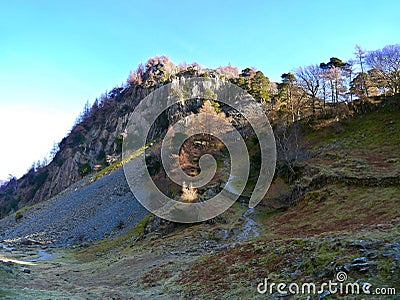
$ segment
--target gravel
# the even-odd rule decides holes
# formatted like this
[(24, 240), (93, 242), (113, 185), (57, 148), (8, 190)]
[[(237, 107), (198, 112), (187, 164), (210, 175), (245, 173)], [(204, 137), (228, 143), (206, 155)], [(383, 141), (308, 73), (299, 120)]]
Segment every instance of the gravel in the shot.
[(90, 242), (107, 237), (112, 237), (126, 233), (134, 227), (148, 212), (134, 197), (126, 181), (122, 167), (91, 183), (86, 178), (74, 184), (64, 191), (47, 201), (40, 204), (29, 210), (23, 212), (23, 218), (17, 221), (13, 215), (0, 220), (0, 240), (10, 240), (27, 238), (42, 241), (50, 242), (57, 246), (66, 246), (86, 242)]

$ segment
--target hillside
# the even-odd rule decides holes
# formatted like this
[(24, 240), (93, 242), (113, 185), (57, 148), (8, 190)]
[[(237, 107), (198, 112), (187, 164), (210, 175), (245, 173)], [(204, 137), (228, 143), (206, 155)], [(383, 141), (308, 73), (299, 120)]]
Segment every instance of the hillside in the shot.
[[(264, 73), (254, 68), (240, 70), (230, 65), (208, 70), (196, 63), (175, 65), (165, 56), (151, 58), (130, 74), (126, 84), (105, 93), (91, 105), (87, 105), (68, 135), (63, 139), (50, 164), (32, 167), (21, 179), (12, 178), (0, 188), (0, 298), (13, 299), (107, 299), (275, 299), (288, 296), (275, 287), (264, 296), (256, 290), (266, 278), (273, 283), (310, 282), (320, 284), (337, 279), (338, 274), (347, 276), (347, 282), (387, 289), (393, 298), (400, 296), (400, 209), (400, 98), (397, 71), (390, 72), (366, 60), (366, 70), (354, 75), (351, 64), (333, 56), (327, 63), (297, 68), (293, 73), (283, 73), (281, 83), (271, 83)], [(240, 198), (223, 213), (205, 221), (173, 222), (160, 218), (144, 209), (141, 195), (160, 203), (165, 195), (181, 205), (176, 211), (188, 203), (201, 207), (223, 190)], [(263, 174), (263, 135), (258, 135), (248, 111), (269, 119), (268, 129), (274, 141), (270, 159), (275, 163), (269, 173), (272, 183), (259, 205), (251, 209), (251, 198), (259, 192), (258, 183)], [(219, 98), (218, 90), (204, 89), (188, 84), (192, 79), (215, 83), (222, 89), (229, 85), (242, 88), (254, 98), (242, 96), (234, 99), (244, 106), (244, 110), (232, 107)], [(172, 85), (170, 97), (180, 100), (153, 119), (153, 106), (144, 101), (145, 97)], [(205, 155), (215, 158), (213, 175), (206, 185), (193, 187), (190, 182), (171, 180), (175, 172), (183, 171), (182, 178), (202, 175)], [(234, 158), (222, 136), (213, 136), (210, 132), (213, 117), (230, 127), (213, 126), (243, 152)], [(168, 170), (161, 158), (168, 147), (180, 142), (178, 151), (166, 157), (176, 164)], [(232, 175), (235, 163), (249, 172), (248, 180)], [(372, 57), (400, 50), (398, 45), (367, 53)], [(156, 194), (141, 179), (147, 172), (151, 181), (164, 195)], [(139, 147), (127, 152), (137, 137), (143, 135), (145, 140)], [(325, 290), (321, 295), (308, 295), (313, 299), (336, 298)], [(190, 131), (179, 131), (176, 126), (182, 119)], [(137, 126), (132, 138), (128, 133), (132, 121)], [(235, 181), (245, 184), (242, 192), (237, 192)], [(354, 299), (359, 296), (341, 293), (340, 298)], [(172, 132), (171, 144), (164, 144), (167, 135)], [(140, 184), (132, 188), (130, 179), (137, 179)], [(163, 205), (167, 213), (172, 206)], [(382, 299), (377, 295), (370, 295), (372, 299)], [(247, 151), (248, 162), (242, 154)], [(192, 128), (200, 132), (190, 134)]]
[[(68, 135), (59, 144), (59, 148), (51, 162), (47, 165), (33, 168), (19, 179), (14, 178), (0, 188), (0, 218), (27, 205), (32, 205), (51, 198), (84, 177), (102, 170), (121, 160), (123, 134), (131, 113), (142, 99), (156, 89), (177, 79), (198, 77), (207, 78), (218, 78), (236, 83), (252, 94), (260, 101), (267, 97), (270, 86), (268, 78), (260, 71), (256, 72), (247, 67), (240, 75), (237, 68), (229, 66), (219, 68), (215, 70), (202, 68), (197, 63), (175, 66), (166, 56), (162, 56), (149, 59), (145, 66), (141, 65), (136, 72), (131, 72), (126, 85), (122, 87), (116, 87), (102, 95), (100, 99), (96, 99), (91, 107), (87, 105)], [(149, 141), (163, 132), (181, 116), (197, 110), (201, 104), (193, 101), (184, 107), (174, 107), (165, 112), (166, 120), (155, 126)]]
[[(88, 246), (86, 239), (75, 240), (74, 248), (55, 248), (30, 244), (29, 237), (36, 241), (48, 241), (53, 235), (46, 230), (42, 236), (30, 236), (38, 230), (27, 225), (33, 221), (42, 229), (45, 220), (58, 219), (70, 231), (80, 224), (85, 224), (84, 212), (91, 207), (90, 199), (86, 206), (72, 204), (75, 195), (83, 195), (87, 189), (98, 190), (99, 186), (108, 187), (105, 191), (100, 189), (95, 201), (110, 207), (113, 198), (120, 203), (125, 196), (112, 188), (121, 168), (93, 182), (84, 180), (48, 202), (23, 211), (28, 217), (16, 222), (12, 216), (1, 221), (1, 226), (7, 225), (7, 238), (10, 238), (1, 254), (3, 261), (12, 258), (22, 261), (38, 257), (37, 249), (43, 249), (55, 257), (24, 266), (32, 273), (23, 273), (16, 263), (2, 263), (0, 270), (2, 278), (1, 296), (46, 298), (69, 297), (73, 299), (115, 297), (119, 298), (200, 299), (231, 298), (265, 299), (265, 295), (257, 294), (257, 285), (266, 277), (273, 282), (326, 282), (340, 271), (346, 272), (349, 282), (369, 282), (373, 287), (396, 288), (398, 298), (400, 266), (400, 220), (399, 199), (400, 192), (399, 127), (400, 105), (398, 96), (380, 101), (371, 111), (341, 120), (327, 117), (299, 122), (298, 138), (302, 151), (308, 153), (296, 161), (295, 174), (290, 175), (285, 168), (280, 169), (267, 195), (260, 206), (250, 210), (246, 207), (247, 197), (243, 198), (222, 215), (214, 220), (192, 225), (175, 224), (147, 216), (131, 230), (121, 228), (120, 237), (104, 239)], [(67, 205), (78, 215), (73, 224), (70, 216), (56, 213), (52, 208)], [(341, 298), (354, 299), (354, 295), (341, 295)], [(382, 296), (370, 295), (370, 299), (382, 299)], [(324, 293), (319, 298), (329, 298), (329, 293)], [(20, 241), (12, 242), (13, 238), (25, 237)], [(65, 234), (54, 235), (61, 239)], [(93, 218), (100, 215), (94, 211)], [(14, 247), (11, 252), (4, 249)], [(114, 216), (121, 215), (114, 210)]]

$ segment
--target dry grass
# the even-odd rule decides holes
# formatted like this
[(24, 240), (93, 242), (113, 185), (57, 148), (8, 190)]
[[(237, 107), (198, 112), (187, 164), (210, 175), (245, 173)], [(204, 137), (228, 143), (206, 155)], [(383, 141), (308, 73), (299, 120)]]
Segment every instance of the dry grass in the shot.
[(185, 182), (183, 182), (182, 187), (182, 192), (181, 199), (185, 202), (194, 202), (198, 197), (198, 193), (197, 189), (193, 187), (191, 183), (190, 183), (189, 187)]

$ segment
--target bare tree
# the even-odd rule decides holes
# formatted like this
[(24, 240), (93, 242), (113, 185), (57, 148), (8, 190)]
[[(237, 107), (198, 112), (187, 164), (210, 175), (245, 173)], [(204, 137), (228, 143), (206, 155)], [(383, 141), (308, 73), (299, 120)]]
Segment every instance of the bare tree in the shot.
[(392, 96), (394, 94), (400, 93), (400, 44), (395, 45), (389, 45), (381, 49), (376, 50), (368, 52), (365, 57), (365, 61), (368, 66), (373, 70), (374, 70), (373, 74), (377, 77), (376, 79), (380, 81)]
[(297, 75), (299, 85), (308, 95), (311, 99), (311, 103), (313, 112), (315, 115), (315, 102), (318, 98), (317, 96), (320, 89), (321, 71), (318, 65), (311, 65), (304, 67), (299, 67), (295, 72), (296, 77)]
[[(365, 52), (359, 45), (356, 45), (355, 48), (356, 50), (355, 54), (357, 58), (359, 65), (360, 65), (361, 73), (362, 74), (365, 74), (364, 70), (364, 66)], [(366, 84), (365, 76), (363, 75), (361, 75), (359, 78), (361, 79), (362, 87), (365, 93), (365, 95), (368, 99), (369, 95), (368, 92), (368, 88)]]
[(239, 71), (237, 67), (232, 67), (230, 63), (229, 62), (228, 66), (221, 66), (216, 69), (216, 72), (222, 75), (225, 75), (227, 79), (235, 78), (239, 76)]
[(295, 123), (291, 124), (287, 123), (279, 124), (274, 131), (277, 146), (278, 162), (278, 168), (280, 164), (283, 172), (284, 170), (285, 175), (289, 180), (295, 176), (296, 172), (295, 167), (302, 155), (303, 150), (300, 144), (300, 123)]

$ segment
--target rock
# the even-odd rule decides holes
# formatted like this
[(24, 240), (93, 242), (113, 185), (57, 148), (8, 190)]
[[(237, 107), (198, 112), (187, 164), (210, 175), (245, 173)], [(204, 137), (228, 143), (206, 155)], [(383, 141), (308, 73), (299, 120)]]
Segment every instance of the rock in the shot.
[(228, 231), (225, 229), (220, 227), (215, 230), (213, 236), (214, 234), (214, 240), (217, 240), (218, 241), (227, 239), (228, 235)]
[(365, 263), (367, 262), (367, 258), (365, 257), (358, 257), (360, 258), (356, 258), (353, 260), (353, 264), (360, 264)]
[(47, 244), (41, 241), (38, 241), (33, 239), (25, 238), (26, 239), (21, 239), (20, 244), (23, 245), (40, 245)]
[(351, 265), (349, 264), (345, 264), (343, 267), (344, 270), (348, 272), (351, 270)]
[(369, 265), (365, 265), (367, 266), (358, 266), (359, 269), (358, 270), (359, 272), (364, 273), (365, 273), (369, 271)]
[(321, 279), (326, 278), (332, 278), (333, 274), (332, 270), (326, 268), (316, 271), (315, 276)]
[(3, 250), (7, 251), (5, 252), (10, 252), (14, 251), (14, 248), (10, 247), (7, 247), (7, 246), (3, 244), (2, 246)]
[(373, 244), (365, 241), (364, 240), (360, 240), (358, 241), (354, 241), (348, 244), (348, 246), (360, 249), (370, 249)]
[(379, 256), (375, 253), (371, 252), (366, 252), (365, 254), (367, 258), (371, 259), (375, 259)]
[(356, 271), (364, 273), (369, 271), (371, 264), (367, 262), (363, 262), (365, 263), (359, 263), (345, 264), (343, 267), (344, 270), (348, 272), (352, 271)]
[(318, 299), (321, 300), (319, 299), (323, 299), (325, 298), (331, 294), (331, 292), (327, 290), (325, 290), (320, 294), (318, 295)]

